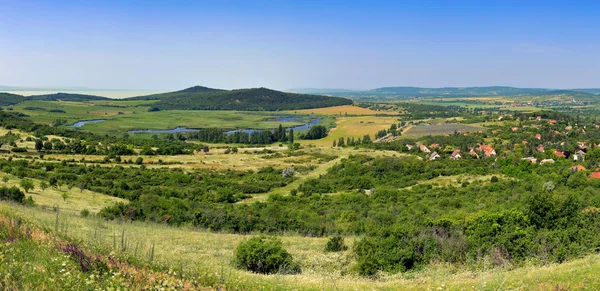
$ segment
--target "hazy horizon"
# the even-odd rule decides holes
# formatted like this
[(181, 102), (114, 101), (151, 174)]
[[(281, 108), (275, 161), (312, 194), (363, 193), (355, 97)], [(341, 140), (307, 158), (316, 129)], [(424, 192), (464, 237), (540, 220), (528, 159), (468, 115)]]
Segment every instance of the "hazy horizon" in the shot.
[(576, 5), (568, 1), (452, 1), (422, 1), (391, 3), (384, 1), (296, 1), (282, 2), (266, 1), (200, 2), (124, 1), (81, 2), (73, 1), (22, 1), (0, 0), (4, 13), (0, 28), (0, 85), (26, 87), (85, 87), (101, 89), (165, 91), (181, 89), (196, 85), (225, 89), (263, 87), (281, 90), (300, 88), (338, 88), (360, 90), (393, 86), (436, 87), (505, 86), (536, 88), (598, 88), (597, 71), (600, 66), (600, 35), (599, 2), (578, 1)]

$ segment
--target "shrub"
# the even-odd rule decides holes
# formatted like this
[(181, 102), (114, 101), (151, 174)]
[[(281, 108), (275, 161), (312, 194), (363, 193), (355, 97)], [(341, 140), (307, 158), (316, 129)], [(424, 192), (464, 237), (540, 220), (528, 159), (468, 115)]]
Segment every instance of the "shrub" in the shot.
[(492, 176), (491, 179), (491, 183), (495, 183), (499, 181), (498, 177), (496, 176)]
[(80, 215), (83, 217), (88, 217), (90, 215), (90, 211), (87, 209), (83, 209), (82, 211), (81, 209)]
[(278, 273), (289, 274), (295, 274), (301, 272), (300, 267), (297, 263), (293, 261), (293, 257), (283, 248), (281, 240), (275, 237), (269, 237), (262, 235), (240, 243), (236, 249), (234, 256), (234, 262), (237, 268), (246, 270), (257, 273), (268, 274)]
[(344, 243), (344, 238), (341, 236), (335, 236), (329, 238), (325, 247), (325, 252), (336, 252), (343, 251), (347, 250), (347, 246)]
[(11, 152), (19, 153), (23, 152), (27, 152), (27, 149), (26, 148), (18, 147), (13, 147), (11, 150)]

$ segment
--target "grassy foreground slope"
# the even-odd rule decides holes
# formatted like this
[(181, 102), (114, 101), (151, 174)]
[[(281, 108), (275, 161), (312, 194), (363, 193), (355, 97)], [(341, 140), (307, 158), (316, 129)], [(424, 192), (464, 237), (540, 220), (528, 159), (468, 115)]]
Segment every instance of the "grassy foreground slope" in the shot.
[(265, 111), (288, 110), (327, 107), (352, 104), (351, 100), (343, 98), (314, 95), (289, 93), (272, 90), (265, 88), (260, 88), (229, 90), (220, 90), (197, 86), (180, 91), (129, 98), (128, 100), (160, 100), (152, 105), (158, 109), (165, 110), (181, 109), (186, 110), (222, 110)]
[[(281, 237), (285, 247), (301, 262), (303, 271), (301, 275), (260, 275), (237, 270), (231, 264), (234, 249), (239, 243), (251, 236), (212, 233), (183, 228), (172, 228), (156, 224), (135, 222), (125, 224), (103, 221), (93, 217), (85, 218), (66, 213), (57, 214), (39, 209), (13, 205), (2, 202), (0, 206), (0, 233), (9, 232), (7, 219), (26, 221), (33, 231), (34, 240), (18, 240), (7, 242), (8, 237), (1, 237), (5, 242), (0, 249), (0, 269), (4, 271), (12, 270), (13, 277), (0, 276), (0, 282), (6, 290), (17, 290), (24, 286), (42, 286), (41, 290), (57, 290), (55, 286), (78, 286), (74, 285), (57, 285), (68, 277), (73, 283), (89, 280), (90, 273), (77, 272), (77, 266), (55, 248), (51, 238), (58, 234), (91, 249), (104, 250), (119, 258), (131, 258), (120, 262), (136, 262), (141, 266), (148, 263), (151, 250), (154, 249), (153, 264), (164, 268), (154, 267), (154, 277), (167, 276), (173, 280), (179, 279), (178, 274), (185, 274), (183, 278), (200, 286), (218, 287), (227, 290), (459, 290), (597, 290), (600, 286), (600, 279), (597, 275), (600, 270), (600, 255), (592, 255), (565, 263), (540, 266), (530, 264), (520, 268), (493, 268), (485, 263), (479, 270), (470, 270), (455, 266), (435, 263), (420, 271), (387, 276), (374, 280), (343, 274), (353, 260), (347, 253), (322, 253), (327, 239), (292, 236)], [(147, 275), (142, 267), (130, 267), (137, 273), (136, 279), (143, 279)], [(139, 290), (149, 286), (138, 281), (139, 285), (129, 285), (129, 289)], [(115, 280), (114, 275), (108, 282), (97, 282), (93, 284), (106, 284)], [(115, 279), (128, 279), (122, 272)], [(36, 276), (24, 276), (25, 272), (32, 272)], [(37, 229), (44, 229), (45, 233), (40, 233)], [(105, 285), (90, 285), (98, 288)], [(202, 289), (195, 287), (188, 290)]]

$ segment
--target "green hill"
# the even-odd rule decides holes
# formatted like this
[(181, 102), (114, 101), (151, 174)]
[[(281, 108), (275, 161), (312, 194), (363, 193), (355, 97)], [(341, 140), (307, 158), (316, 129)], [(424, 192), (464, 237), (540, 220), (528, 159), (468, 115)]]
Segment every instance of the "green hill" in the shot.
[(63, 93), (59, 92), (54, 94), (36, 95), (25, 98), (28, 100), (35, 100), (52, 101), (56, 101), (61, 100), (59, 101), (81, 102), (91, 101), (106, 100), (111, 100), (110, 98), (92, 95), (79, 94)]
[(6, 106), (13, 105), (17, 104), (26, 100), (24, 96), (14, 94), (6, 93), (0, 93), (0, 106)]
[(260, 88), (229, 90), (214, 89), (200, 86), (196, 86), (180, 91), (129, 98), (131, 100), (160, 100), (152, 105), (158, 109), (165, 110), (181, 109), (186, 110), (237, 110), (256, 111), (264, 110), (268, 111), (306, 109), (352, 104), (351, 100), (343, 98), (316, 95), (288, 93), (264, 88)]

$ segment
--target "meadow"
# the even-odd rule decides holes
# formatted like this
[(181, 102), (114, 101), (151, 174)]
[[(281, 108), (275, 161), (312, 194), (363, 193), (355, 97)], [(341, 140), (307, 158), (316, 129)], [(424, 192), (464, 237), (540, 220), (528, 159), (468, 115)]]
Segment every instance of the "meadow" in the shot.
[[(154, 263), (188, 274), (203, 286), (222, 286), (229, 290), (433, 290), (590, 290), (600, 288), (600, 278), (596, 275), (600, 268), (600, 255), (591, 255), (565, 263), (541, 266), (532, 262), (518, 268), (507, 267), (501, 268), (486, 264), (475, 270), (456, 265), (433, 263), (423, 270), (384, 276), (376, 280), (344, 274), (346, 269), (352, 264), (353, 260), (349, 252), (335, 253), (323, 253), (326, 238), (313, 238), (288, 235), (281, 236), (285, 248), (298, 259), (303, 269), (302, 275), (263, 275), (240, 271), (233, 267), (232, 260), (235, 247), (242, 241), (249, 239), (252, 235), (240, 235), (208, 232), (191, 228), (174, 228), (163, 225), (143, 222), (109, 222), (93, 217), (84, 218), (67, 212), (58, 213), (37, 208), (31, 208), (0, 202), (0, 214), (9, 217), (17, 217), (57, 232), (61, 235), (117, 253), (123, 252), (122, 241), (126, 246), (125, 254), (144, 260), (148, 258), (148, 250), (154, 246)], [(346, 236), (346, 242), (351, 245), (355, 238)]]

